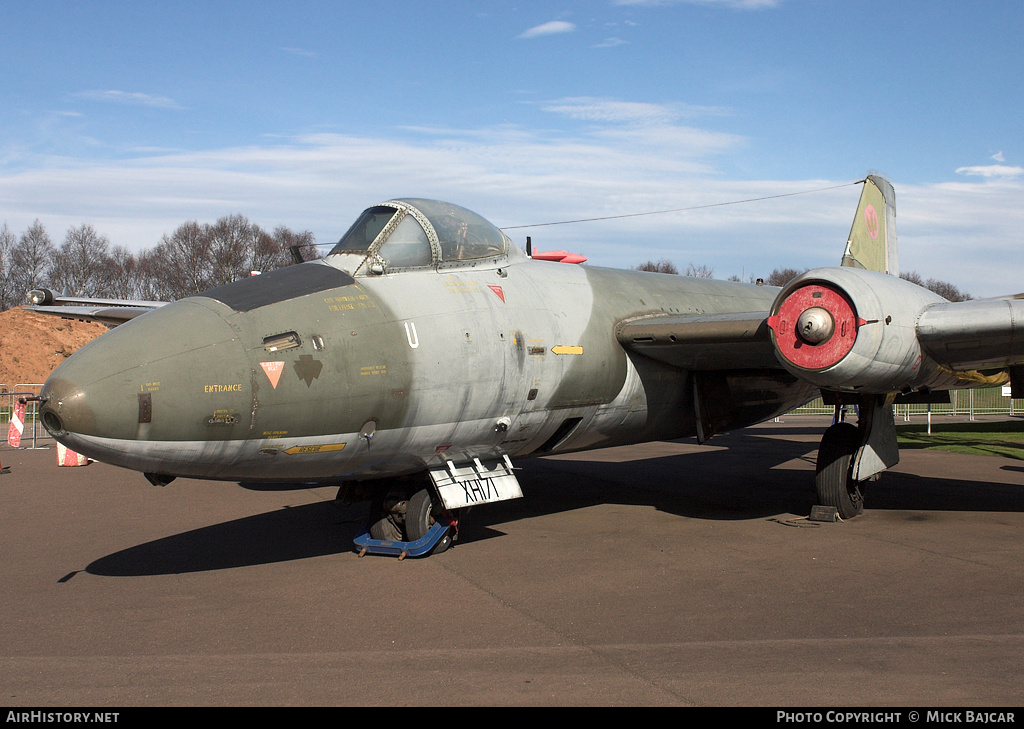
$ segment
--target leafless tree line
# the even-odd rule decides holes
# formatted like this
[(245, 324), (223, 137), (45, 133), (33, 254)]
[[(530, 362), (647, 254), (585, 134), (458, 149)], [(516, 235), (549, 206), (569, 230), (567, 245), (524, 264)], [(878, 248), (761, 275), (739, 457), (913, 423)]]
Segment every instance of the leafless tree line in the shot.
[[(311, 231), (297, 233), (282, 225), (269, 233), (240, 214), (224, 216), (212, 224), (191, 221), (181, 224), (173, 233), (164, 235), (155, 247), (136, 254), (121, 246), (114, 246), (90, 224), (69, 228), (62, 244), (56, 247), (39, 219), (17, 237), (4, 222), (0, 229), (0, 311), (25, 303), (28, 290), (48, 287), (69, 296), (167, 301), (182, 298), (250, 275), (252, 271), (266, 271), (289, 265), (293, 261), (291, 249), (297, 246), (304, 260), (319, 257)], [(973, 298), (949, 282), (924, 278), (913, 271), (900, 274), (905, 279), (935, 292), (953, 302)], [(803, 271), (778, 267), (764, 280), (749, 276), (749, 282), (781, 286)], [(679, 274), (679, 270), (668, 258), (637, 265), (637, 270)], [(683, 275), (711, 279), (714, 271), (708, 266), (689, 263)], [(739, 282), (738, 275), (728, 279)]]
[[(637, 266), (635, 270), (672, 274), (679, 274), (679, 270), (671, 260), (663, 258), (658, 261), (648, 261)], [(703, 278), (713, 278), (713, 269), (705, 265), (697, 265), (691, 262), (684, 271), (683, 275), (688, 277)]]
[(209, 225), (191, 221), (182, 224), (172, 233), (164, 235), (155, 247), (135, 254), (122, 246), (114, 246), (90, 224), (69, 228), (62, 244), (55, 245), (39, 219), (19, 236), (14, 234), (5, 222), (0, 229), (0, 311), (25, 303), (27, 291), (36, 288), (49, 288), (69, 296), (167, 301), (185, 297), (250, 275), (254, 271), (266, 271), (289, 265), (293, 260), (291, 249), (297, 246), (304, 260), (319, 257), (313, 234), (308, 231), (297, 233), (282, 225), (270, 233), (241, 215), (228, 215)]

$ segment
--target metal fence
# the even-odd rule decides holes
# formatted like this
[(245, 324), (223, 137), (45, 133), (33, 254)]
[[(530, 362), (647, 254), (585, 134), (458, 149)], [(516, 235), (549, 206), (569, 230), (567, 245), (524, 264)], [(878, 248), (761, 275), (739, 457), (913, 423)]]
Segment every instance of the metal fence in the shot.
[[(0, 383), (0, 435), (0, 444), (6, 446), (10, 419), (18, 399), (39, 396), (43, 383), (17, 383), (12, 390), (6, 383)], [(27, 449), (47, 447), (53, 439), (39, 422), (38, 415), (39, 401), (32, 401), (27, 403), (24, 421), (24, 430), (22, 434), (21, 447)]]
[[(1024, 416), (1024, 399), (1012, 399), (1004, 386), (978, 389), (956, 390), (950, 392), (950, 404), (932, 404), (894, 405), (894, 413), (897, 419), (909, 420), (912, 416), (965, 416), (972, 421), (976, 415), (991, 415)], [(834, 410), (819, 398), (787, 414), (791, 415), (832, 415)]]

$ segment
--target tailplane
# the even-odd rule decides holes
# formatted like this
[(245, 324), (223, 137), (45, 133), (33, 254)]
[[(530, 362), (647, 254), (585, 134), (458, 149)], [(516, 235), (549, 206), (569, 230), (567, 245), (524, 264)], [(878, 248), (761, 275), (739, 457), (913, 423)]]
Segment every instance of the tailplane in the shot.
[(895, 193), (889, 181), (879, 175), (869, 175), (866, 179), (841, 263), (842, 266), (860, 268), (899, 276), (895, 217)]

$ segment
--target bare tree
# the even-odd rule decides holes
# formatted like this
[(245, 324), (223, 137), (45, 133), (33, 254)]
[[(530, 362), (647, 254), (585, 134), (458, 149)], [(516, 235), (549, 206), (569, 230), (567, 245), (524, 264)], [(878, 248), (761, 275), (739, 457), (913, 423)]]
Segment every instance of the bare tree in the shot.
[(781, 287), (806, 270), (799, 270), (791, 268), (775, 268), (765, 281), (766, 285)]
[(51, 285), (47, 273), (55, 251), (55, 247), (41, 222), (37, 219), (21, 236), (11, 252), (11, 269), (15, 296), (19, 302), (23, 303), (29, 290)]
[(22, 302), (24, 297), (16, 296), (13, 277), (12, 252), (16, 242), (16, 238), (5, 221), (0, 230), (0, 311), (4, 311)]
[(315, 240), (311, 232), (295, 233), (286, 227), (278, 226), (272, 235), (242, 215), (236, 214), (224, 217), (208, 228), (210, 240), (210, 256), (214, 284), (218, 285), (245, 277), (254, 272), (265, 272), (292, 264), (291, 247), (298, 246), (305, 261), (320, 257), (315, 248)]
[(196, 291), (190, 291), (188, 286), (181, 277), (171, 281), (167, 280), (168, 264), (158, 244), (156, 248), (140, 252), (135, 258), (132, 278), (135, 294), (132, 298), (154, 301), (168, 301), (189, 295)]
[(930, 278), (926, 280), (916, 272), (912, 271), (908, 271), (900, 274), (900, 278), (928, 289), (933, 292), (952, 302), (971, 300), (973, 297), (968, 293), (960, 290), (954, 285), (948, 282), (943, 281)]
[(250, 259), (250, 252), (254, 247), (254, 239), (257, 229), (243, 215), (233, 214), (219, 219), (214, 225), (207, 228), (209, 240), (209, 258), (212, 278), (211, 282), (214, 286), (228, 283), (249, 275), (252, 269), (247, 270)]
[(214, 279), (210, 257), (210, 245), (209, 226), (200, 225), (197, 221), (190, 221), (180, 225), (170, 236), (165, 235), (147, 259), (147, 275), (157, 278), (157, 289), (160, 293), (159, 299), (178, 299), (203, 291), (213, 286)]
[(678, 274), (679, 272), (675, 265), (669, 260), (664, 258), (657, 262), (648, 261), (637, 266), (635, 270), (650, 272), (673, 274)]
[(690, 277), (711, 279), (714, 277), (712, 268), (706, 265), (697, 265), (691, 262), (687, 267), (684, 275)]
[(286, 266), (290, 261), (287, 251), (277, 239), (258, 226), (254, 225), (252, 230), (251, 241), (248, 252), (248, 267), (250, 272), (263, 272)]
[(107, 271), (109, 242), (107, 238), (98, 234), (92, 225), (84, 224), (68, 230), (64, 242), (51, 259), (50, 272), (50, 280), (54, 287), (71, 296), (98, 296), (103, 284), (103, 279)]
[(301, 258), (305, 261), (321, 258), (320, 252), (316, 247), (315, 236), (309, 230), (297, 233), (284, 226), (279, 226), (274, 230), (273, 237), (285, 256), (283, 260), (279, 261), (279, 267), (292, 263), (291, 249), (297, 247)]
[(141, 278), (141, 268), (135, 255), (123, 246), (115, 246), (110, 249), (107, 259), (107, 265), (98, 296), (110, 298), (137, 299), (144, 299), (143, 292), (145, 286)]

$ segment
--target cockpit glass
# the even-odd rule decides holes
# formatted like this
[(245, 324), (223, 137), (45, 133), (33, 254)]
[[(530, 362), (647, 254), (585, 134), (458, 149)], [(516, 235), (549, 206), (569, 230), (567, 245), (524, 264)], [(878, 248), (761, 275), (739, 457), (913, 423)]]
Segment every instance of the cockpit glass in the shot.
[(432, 264), (432, 250), (426, 234), (419, 222), (411, 215), (406, 215), (398, 224), (380, 247), (377, 256), (384, 260), (389, 268), (425, 266)]
[[(372, 254), (388, 269), (429, 266), (503, 256), (506, 252), (507, 238), (493, 225), (482, 217), (462, 207), (445, 202), (423, 199), (399, 199), (366, 209), (328, 254)], [(439, 248), (440, 258), (434, 256)]]
[(383, 206), (377, 206), (365, 210), (359, 218), (332, 249), (329, 255), (345, 252), (365, 252), (397, 211), (393, 207)]
[(402, 201), (415, 207), (426, 216), (436, 233), (440, 244), (443, 261), (454, 261), (476, 259), (499, 255), (505, 252), (505, 238), (499, 230), (484, 218), (460, 206), (437, 201), (418, 199), (411, 199)]

